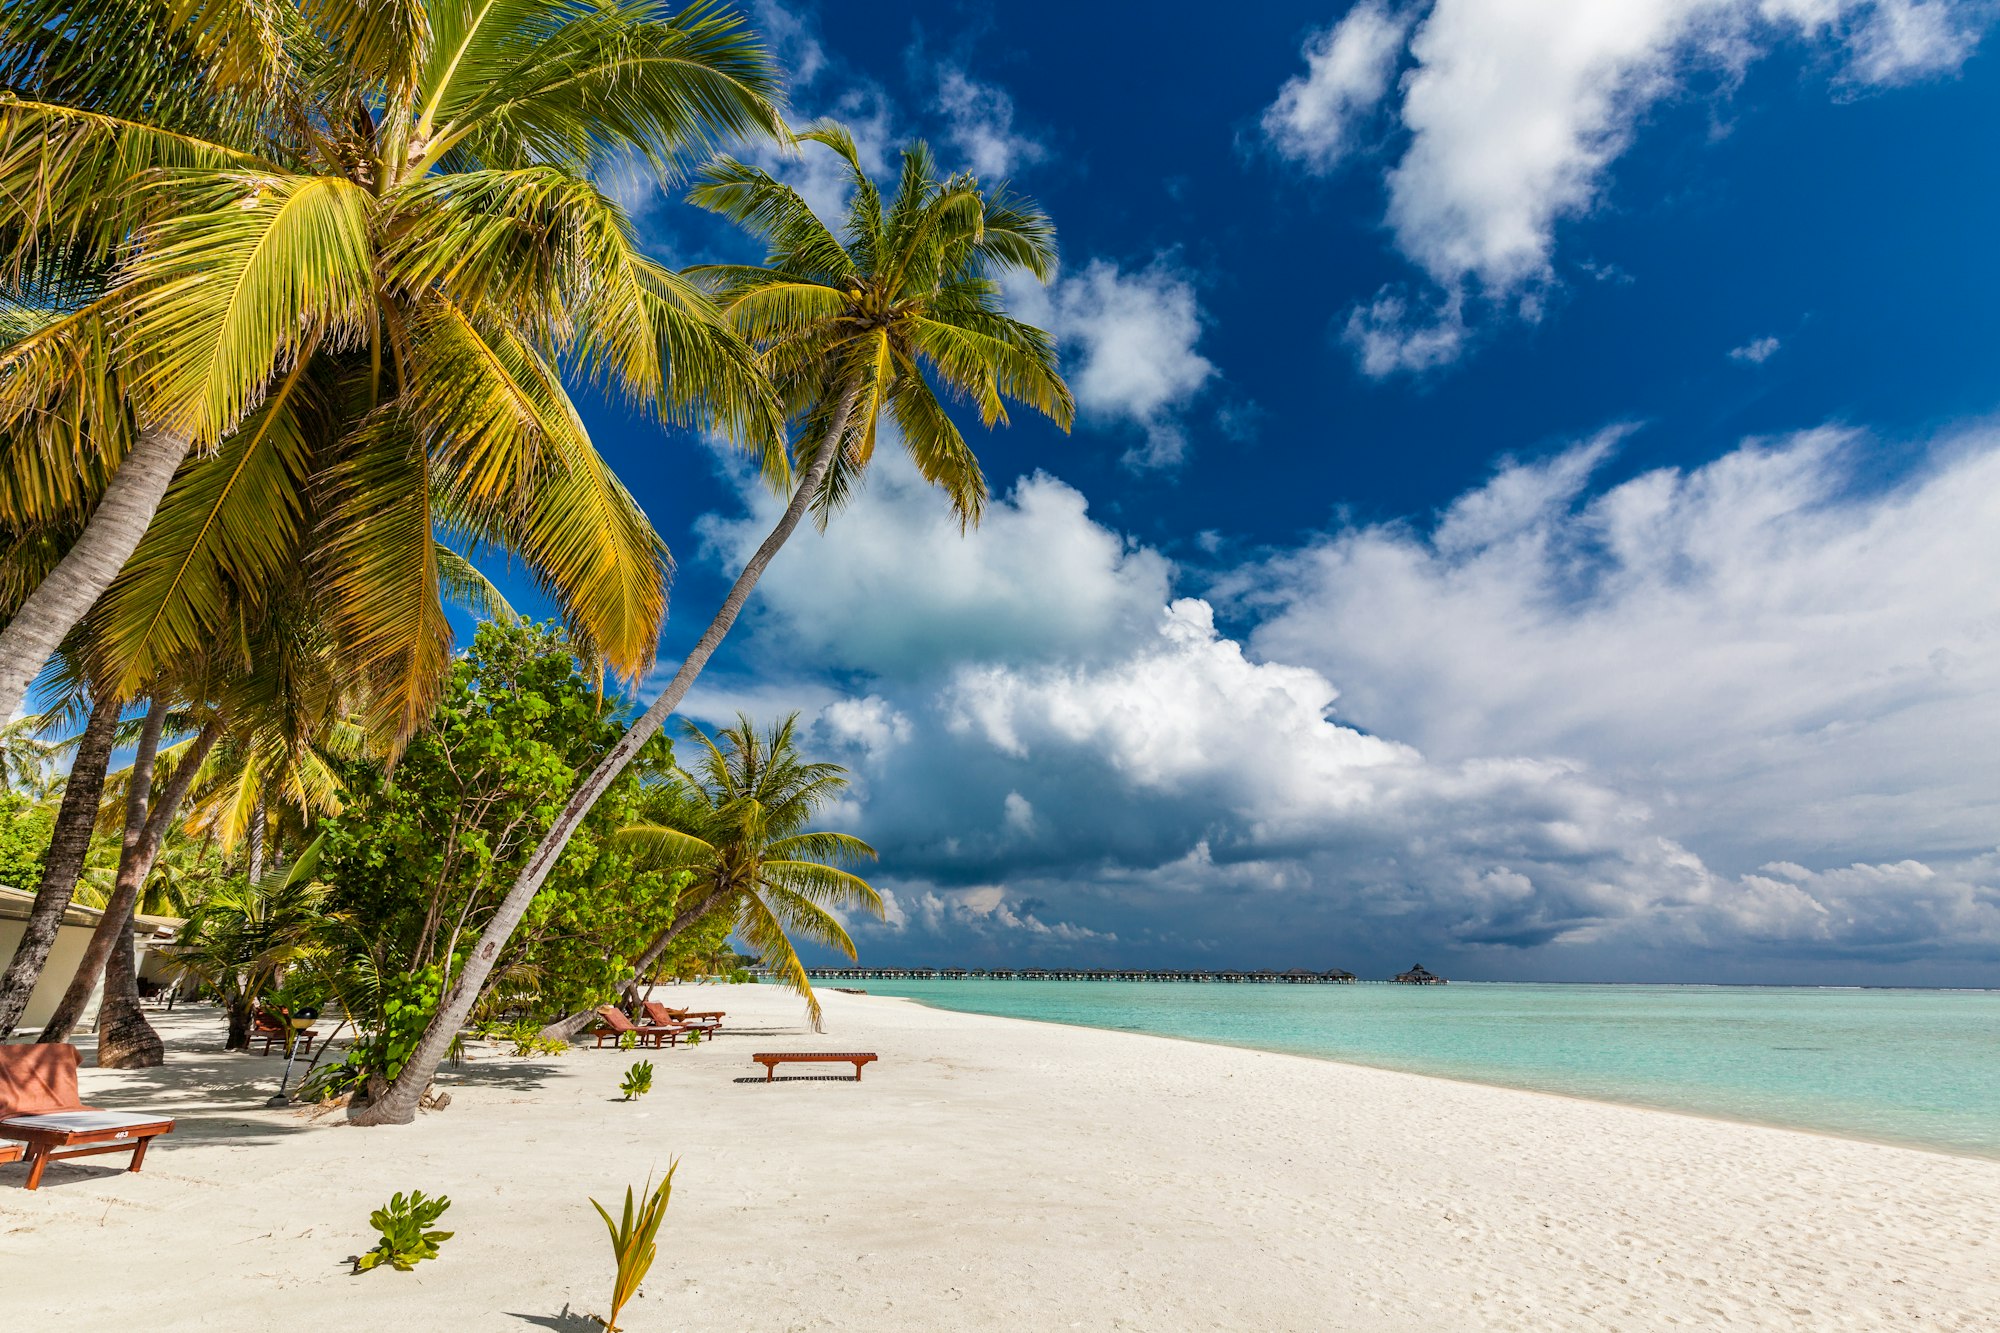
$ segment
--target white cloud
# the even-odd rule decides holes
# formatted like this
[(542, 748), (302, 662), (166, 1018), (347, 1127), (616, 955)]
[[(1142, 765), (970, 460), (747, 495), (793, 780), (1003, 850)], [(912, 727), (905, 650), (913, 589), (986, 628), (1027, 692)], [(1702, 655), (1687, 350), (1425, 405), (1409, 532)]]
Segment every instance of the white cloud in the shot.
[(1127, 454), (1125, 462), (1136, 468), (1168, 468), (1183, 461), (1187, 444), (1181, 414), (1216, 375), (1216, 367), (1196, 350), (1202, 331), (1202, 312), (1191, 280), (1172, 260), (1162, 256), (1145, 269), (1130, 271), (1098, 258), (1071, 274), (1063, 274), (1049, 290), (1027, 281), (1009, 283), (1008, 293), (1017, 316), (1055, 333), (1065, 352), (1065, 372), (1085, 420), (1102, 424), (1135, 426), (1144, 432), (1144, 443)]
[(1765, 336), (1730, 350), (1728, 355), (1732, 360), (1755, 365), (1761, 365), (1777, 352), (1782, 346), (1780, 339), (1774, 336)]
[[(1558, 223), (1590, 213), (1602, 196), (1609, 166), (1628, 148), (1646, 111), (1702, 69), (1732, 74), (1786, 35), (1843, 43), (1846, 82), (1886, 85), (1955, 69), (1969, 55), (1993, 13), (1984, 0), (1440, 0), (1433, 0), (1411, 30), (1397, 110), (1408, 138), (1401, 157), (1387, 174), (1387, 223), (1397, 248), (1426, 274), (1453, 312), (1469, 297), (1533, 320), (1556, 277), (1552, 261)], [(1264, 116), (1267, 136), (1281, 153), (1321, 172), (1351, 153), (1357, 119), (1381, 96), (1405, 20), (1365, 5), (1304, 48), (1308, 74), (1287, 84)], [(1405, 318), (1386, 291), (1355, 311), (1348, 331), (1367, 374), (1425, 369), (1453, 358), (1465, 343), (1450, 324), (1438, 323), (1428, 336), (1398, 335)]]
[[(761, 582), (752, 616), (770, 622), (761, 641), (785, 660), (903, 680), (926, 678), (964, 659), (1086, 658), (1149, 633), (1152, 616), (1167, 596), (1172, 566), (1154, 551), (1133, 547), (1088, 518), (1082, 494), (1042, 473), (1022, 480), (989, 507), (981, 526), (963, 535), (943, 500), (901, 458), (893, 438), (884, 440), (866, 487), (823, 536), (803, 530)], [(749, 513), (736, 520), (709, 519), (703, 526), (703, 539), (726, 567), (738, 568), (769, 529), (780, 505), (766, 493), (752, 492)]]
[(1345, 529), (1268, 565), (1249, 594), (1273, 611), (1252, 639), (1261, 654), (1311, 665), (1343, 683), (1342, 717), (1414, 743), (1438, 759), (1498, 753), (1565, 755), (1653, 806), (1658, 827), (1727, 865), (1750, 866), (1812, 848), (1818, 855), (1873, 860), (1969, 856), (1993, 841), (1993, 791), (2000, 791), (2000, 604), (1988, 575), (2000, 562), (2000, 442), (1987, 435), (1958, 443), (1928, 473), (1885, 495), (1851, 491), (1854, 438), (1827, 430), (1741, 449), (1697, 470), (1654, 470), (1592, 495), (1585, 488), (1607, 449), (1604, 438), (1540, 464), (1508, 463), (1490, 484), (1456, 502), (1429, 535), (1401, 526)]
[(1039, 161), (1046, 153), (1040, 144), (1014, 130), (1015, 109), (1011, 97), (997, 87), (972, 80), (961, 67), (947, 62), (938, 64), (936, 108), (944, 118), (949, 139), (962, 155), (966, 166), (984, 181), (994, 182), (1012, 175), (1019, 167)]
[(1308, 65), (1307, 73), (1289, 80), (1263, 118), (1264, 133), (1279, 151), (1324, 172), (1332, 169), (1356, 148), (1358, 123), (1375, 110), (1385, 96), (1408, 32), (1409, 16), (1390, 14), (1381, 4), (1368, 0), (1352, 9), (1334, 26), (1309, 38), (1302, 52)]
[(1385, 287), (1371, 302), (1350, 310), (1342, 338), (1355, 351), (1362, 373), (1377, 379), (1404, 372), (1419, 373), (1456, 361), (1469, 333), (1464, 319), (1462, 298), (1452, 293), (1427, 312), (1413, 312), (1404, 296)]
[[(1749, 976), (1786, 959), (1897, 967), (1987, 967), (2000, 957), (2000, 858), (1991, 845), (2000, 769), (2000, 607), (1984, 574), (2000, 561), (2000, 440), (1966, 440), (1927, 475), (1888, 495), (1851, 494), (1841, 463), (1851, 442), (1828, 431), (1742, 449), (1692, 473), (1657, 472), (1593, 492), (1624, 427), (1547, 460), (1511, 463), (1421, 531), (1401, 525), (1346, 529), (1217, 586), (1234, 611), (1267, 617), (1247, 646), (1218, 631), (1209, 601), (1174, 595), (1169, 562), (1092, 522), (1079, 495), (1052, 477), (1025, 479), (964, 539), (903, 463), (885, 450), (866, 496), (808, 551), (787, 551), (771, 570), (744, 655), (818, 711), (813, 734), (856, 771), (855, 799), (840, 818), (882, 851), (903, 931), (931, 932), (959, 958), (1019, 961), (1041, 946), (1156, 959), (1269, 960), (1304, 941), (1338, 941), (1341, 958), (1404, 962), (1409, 948), (1531, 951), (1541, 975)], [(733, 559), (759, 528), (716, 523), (715, 550)]]

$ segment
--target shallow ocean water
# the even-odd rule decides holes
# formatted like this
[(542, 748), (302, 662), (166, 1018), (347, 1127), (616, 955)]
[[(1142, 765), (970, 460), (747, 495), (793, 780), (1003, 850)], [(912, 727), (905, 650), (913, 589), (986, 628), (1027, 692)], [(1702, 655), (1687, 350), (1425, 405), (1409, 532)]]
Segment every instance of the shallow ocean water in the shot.
[(2000, 1158), (2000, 991), (1463, 983), (1437, 987), (1123, 982), (871, 980), (855, 984), (874, 994), (906, 996), (941, 1008), (1192, 1039)]

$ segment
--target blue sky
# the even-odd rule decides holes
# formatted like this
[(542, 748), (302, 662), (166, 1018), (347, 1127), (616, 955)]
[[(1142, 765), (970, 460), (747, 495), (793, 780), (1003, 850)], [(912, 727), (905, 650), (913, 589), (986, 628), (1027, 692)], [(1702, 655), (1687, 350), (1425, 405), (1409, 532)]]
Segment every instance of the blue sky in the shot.
[[(2000, 983), (2000, 724), (1996, 399), (2000, 84), (1988, 4), (1933, 0), (1439, 0), (1392, 5), (1144, 6), (759, 5), (754, 12), (794, 70), (798, 117), (840, 115), (883, 163), (908, 136), (1043, 201), (1062, 235), (1062, 276), (1015, 299), (1057, 333), (1084, 412), (1070, 437), (1029, 421), (978, 443), (1000, 499), (982, 531), (960, 540), (940, 502), (891, 461), (829, 536), (798, 539), (688, 709), (706, 719), (801, 709), (816, 746), (855, 770), (855, 799), (829, 817), (878, 844), (891, 921), (855, 924), (865, 958), (896, 961), (1433, 967), (1473, 977)], [(724, 457), (598, 405), (590, 425), (681, 561), (661, 657), (669, 672), (773, 509)], [(733, 238), (638, 180), (607, 174), (661, 254), (682, 263), (732, 253)], [(829, 209), (839, 202), (823, 160), (772, 161)]]

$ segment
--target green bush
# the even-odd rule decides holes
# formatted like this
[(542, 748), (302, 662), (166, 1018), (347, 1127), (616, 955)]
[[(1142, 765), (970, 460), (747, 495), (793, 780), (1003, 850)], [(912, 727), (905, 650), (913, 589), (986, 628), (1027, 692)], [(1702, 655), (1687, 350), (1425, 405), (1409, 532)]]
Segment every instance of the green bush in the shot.
[(620, 1089), (627, 1101), (633, 1100), (651, 1091), (654, 1067), (650, 1061), (642, 1060), (632, 1064), (620, 1085)]
[(386, 1206), (372, 1213), (369, 1222), (382, 1237), (376, 1246), (355, 1260), (355, 1273), (366, 1272), (386, 1262), (399, 1271), (410, 1271), (418, 1262), (436, 1257), (441, 1243), (455, 1233), (429, 1229), (450, 1206), (450, 1200), (442, 1195), (430, 1200), (420, 1191), (412, 1191), (408, 1198), (398, 1192)]

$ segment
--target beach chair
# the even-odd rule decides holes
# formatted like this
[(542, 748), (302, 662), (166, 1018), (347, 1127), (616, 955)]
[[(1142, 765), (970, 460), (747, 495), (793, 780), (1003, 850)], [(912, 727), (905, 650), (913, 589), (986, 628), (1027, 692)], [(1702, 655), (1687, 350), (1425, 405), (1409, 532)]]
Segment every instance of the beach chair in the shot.
[[(253, 1016), (253, 1026), (249, 1039), (251, 1043), (262, 1042), (262, 1055), (271, 1055), (274, 1043), (280, 1051), (284, 1051), (288, 1025), (285, 1017), (260, 1011)], [(317, 1034), (308, 1029), (294, 1029), (292, 1037), (300, 1055), (309, 1055)]]
[(722, 1019), (726, 1016), (725, 1011), (692, 1011), (685, 1009), (675, 1009), (654, 1001), (644, 1001), (643, 1008), (653, 1023), (661, 1025), (676, 1025), (701, 1031), (704, 1036), (714, 1036), (720, 1032)]
[(605, 1005), (595, 1010), (601, 1023), (590, 1031), (599, 1049), (608, 1044), (615, 1044), (627, 1033), (633, 1034), (638, 1045), (658, 1048), (664, 1045), (677, 1045), (680, 1038), (692, 1029), (680, 1024), (637, 1024), (615, 1006)]
[(151, 1139), (174, 1130), (174, 1119), (149, 1112), (110, 1112), (81, 1104), (77, 1088), (78, 1051), (67, 1043), (0, 1046), (0, 1139), (24, 1142), (29, 1170), (24, 1188), (35, 1191), (50, 1160), (129, 1151), (133, 1154), (128, 1170), (140, 1171)]

